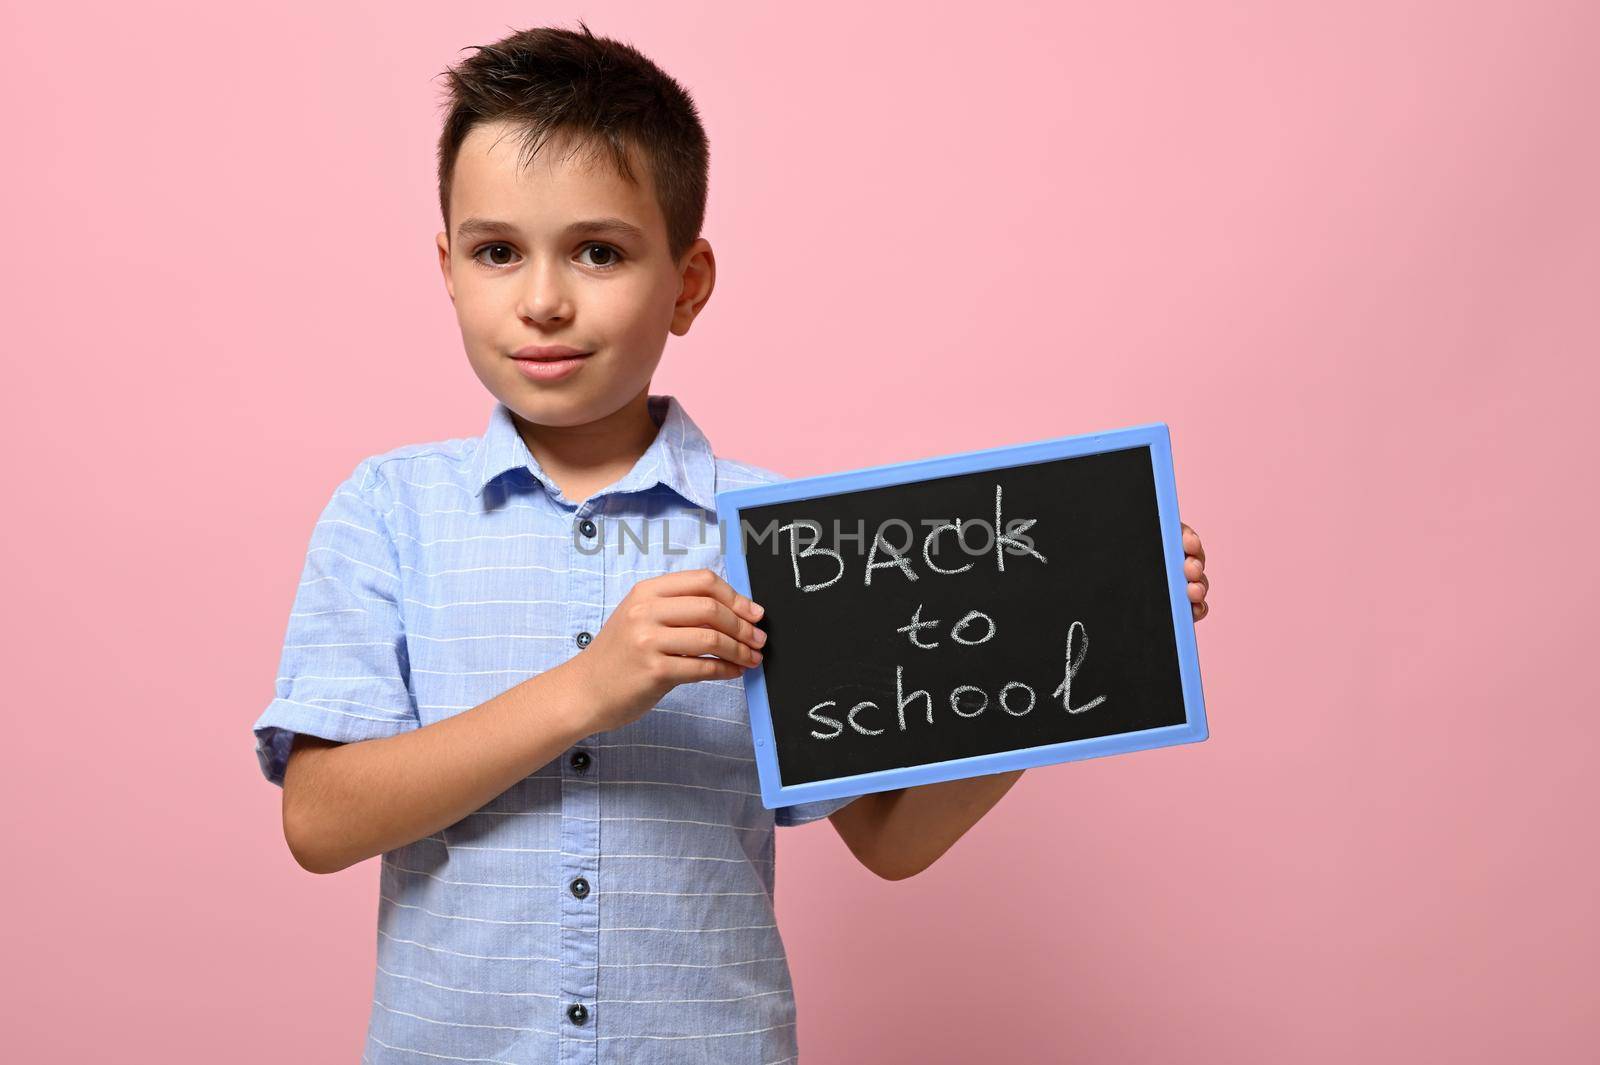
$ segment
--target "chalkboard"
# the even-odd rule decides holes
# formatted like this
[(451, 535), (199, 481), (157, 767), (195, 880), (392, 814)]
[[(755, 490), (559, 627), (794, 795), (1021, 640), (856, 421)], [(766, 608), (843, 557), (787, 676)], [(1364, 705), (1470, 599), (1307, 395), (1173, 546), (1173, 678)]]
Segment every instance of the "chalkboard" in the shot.
[(1208, 736), (1183, 559), (1168, 427), (1152, 424), (719, 492), (717, 504), (730, 584), (766, 607), (764, 662), (743, 673), (763, 802), (768, 808), (1202, 740)]

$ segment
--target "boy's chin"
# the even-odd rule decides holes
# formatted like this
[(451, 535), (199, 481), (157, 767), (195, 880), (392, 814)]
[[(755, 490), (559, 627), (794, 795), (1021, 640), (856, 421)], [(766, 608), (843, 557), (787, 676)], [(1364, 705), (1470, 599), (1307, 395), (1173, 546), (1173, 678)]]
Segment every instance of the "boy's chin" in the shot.
[(504, 391), (497, 391), (497, 396), (503, 404), (527, 421), (535, 424), (556, 427), (572, 427), (594, 423), (614, 414), (628, 404), (630, 396), (619, 398), (584, 387), (577, 382), (563, 382), (553, 386), (517, 379)]

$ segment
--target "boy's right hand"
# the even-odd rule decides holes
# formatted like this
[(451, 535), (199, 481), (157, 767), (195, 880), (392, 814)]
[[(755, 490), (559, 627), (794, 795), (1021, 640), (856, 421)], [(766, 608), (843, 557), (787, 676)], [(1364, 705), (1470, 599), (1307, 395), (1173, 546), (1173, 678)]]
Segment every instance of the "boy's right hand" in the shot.
[(589, 644), (566, 664), (580, 671), (593, 731), (611, 730), (633, 722), (657, 704), (666, 693), (683, 682), (740, 677), (744, 668), (760, 664), (766, 633), (753, 625), (765, 611), (707, 568), (671, 572), (636, 582)]

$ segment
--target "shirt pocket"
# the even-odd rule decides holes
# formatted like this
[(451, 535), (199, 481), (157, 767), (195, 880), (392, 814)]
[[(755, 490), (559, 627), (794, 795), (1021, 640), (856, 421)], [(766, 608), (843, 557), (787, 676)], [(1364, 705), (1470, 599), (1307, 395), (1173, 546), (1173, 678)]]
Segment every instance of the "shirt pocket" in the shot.
[(694, 752), (695, 779), (753, 795), (759, 794), (752, 738), (742, 678), (683, 683), (670, 690), (649, 714), (649, 741)]

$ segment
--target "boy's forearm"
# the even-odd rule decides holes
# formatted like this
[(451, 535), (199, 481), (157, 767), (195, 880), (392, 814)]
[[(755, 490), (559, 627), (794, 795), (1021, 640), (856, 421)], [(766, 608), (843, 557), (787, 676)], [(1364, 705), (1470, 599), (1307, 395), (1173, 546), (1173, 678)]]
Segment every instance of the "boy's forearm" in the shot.
[(312, 872), (333, 872), (430, 835), (462, 819), (543, 766), (593, 730), (580, 670), (567, 668), (570, 662), (523, 682), (483, 704), (440, 721), (394, 736), (298, 751), (291, 757), (284, 781), (284, 824), (286, 837), (297, 862)]
[(861, 808), (835, 824), (857, 855), (870, 855), (872, 868), (887, 879), (903, 879), (921, 872), (943, 855), (1009, 791), (1023, 773), (1023, 769), (905, 788), (867, 795), (842, 808), (841, 815), (855, 807)]

